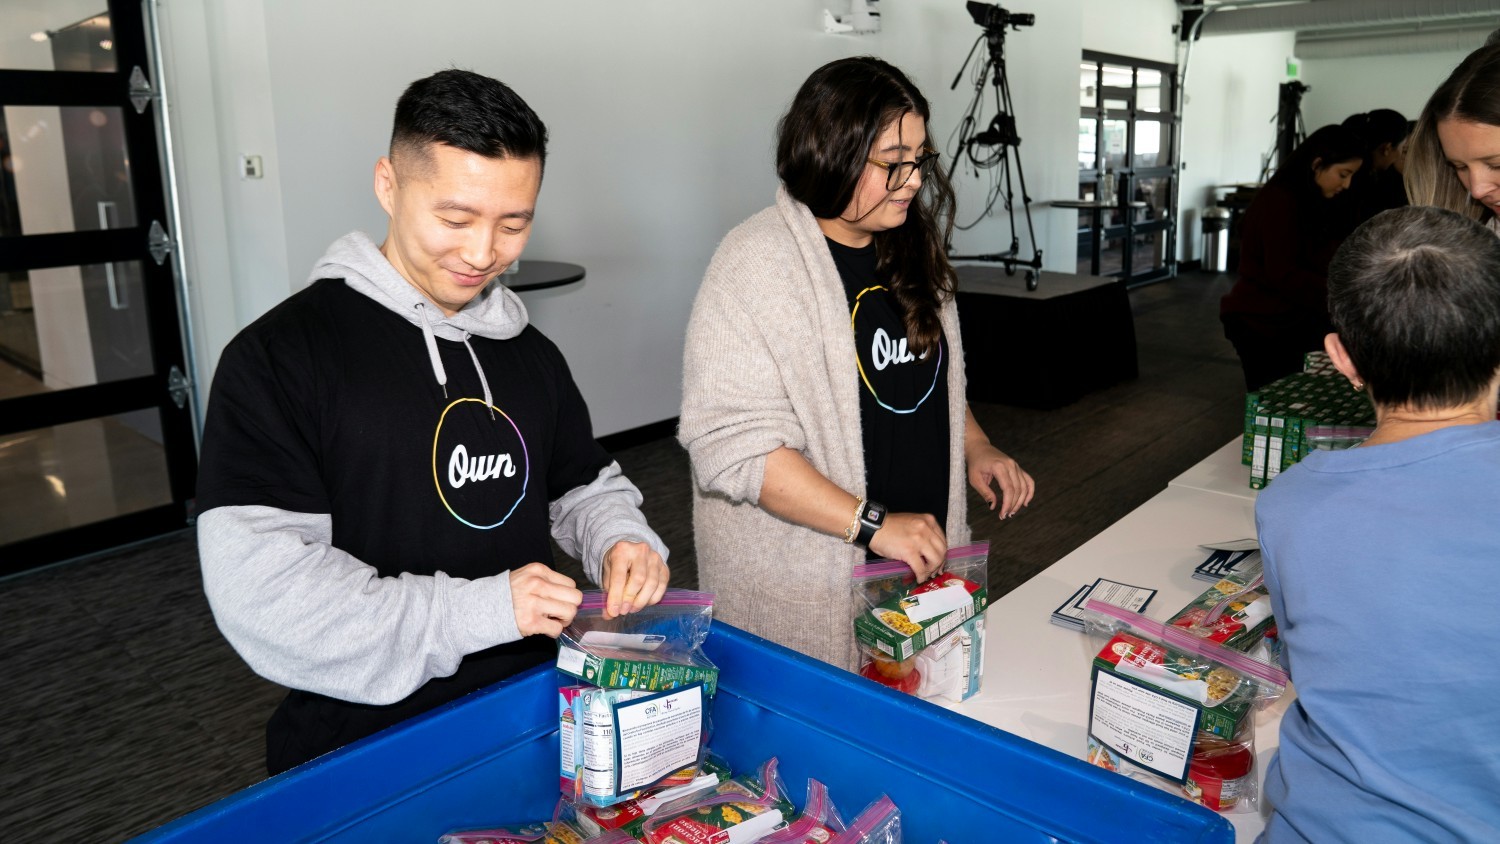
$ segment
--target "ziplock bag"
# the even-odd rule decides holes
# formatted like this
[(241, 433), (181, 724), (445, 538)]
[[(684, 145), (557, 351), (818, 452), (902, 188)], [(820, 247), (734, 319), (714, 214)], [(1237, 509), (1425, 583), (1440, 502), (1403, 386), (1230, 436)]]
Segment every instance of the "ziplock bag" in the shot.
[(1194, 635), (1244, 653), (1250, 653), (1259, 645), (1274, 622), (1269, 594), (1265, 588), (1262, 565), (1257, 564), (1226, 574), (1212, 587), (1201, 594), (1167, 622)]
[(759, 841), (783, 824), (794, 810), (785, 795), (785, 787), (777, 772), (777, 760), (773, 757), (762, 764), (754, 776), (727, 780), (706, 796), (682, 799), (661, 807), (642, 827), (642, 840), (648, 844), (673, 844), (680, 841), (690, 841), (699, 844), (748, 844)]
[(806, 804), (801, 813), (783, 827), (774, 831), (760, 840), (761, 844), (826, 844), (836, 835), (844, 831), (845, 826), (823, 783), (809, 778)]
[[(1201, 749), (1206, 755), (1210, 747), (1198, 738), (1201, 732), (1243, 747), (1254, 738), (1249, 713), (1279, 698), (1289, 680), (1284, 670), (1186, 631), (1100, 601), (1089, 600), (1085, 618), (1091, 637), (1104, 643), (1093, 660), (1087, 761), (1125, 774), (1138, 769), (1186, 788), (1193, 762)], [(1217, 770), (1236, 781), (1249, 774), (1234, 771), (1238, 761), (1204, 757), (1204, 771)], [(1243, 762), (1244, 752), (1234, 751)]]
[(942, 571), (920, 585), (907, 563), (899, 561), (876, 561), (852, 567), (851, 586), (854, 631), (861, 655), (861, 675), (910, 694), (920, 688), (921, 676), (913, 657), (971, 618), (982, 613), (987, 605), (987, 572), (988, 542), (949, 549)]
[(682, 785), (698, 777), (705, 751), (707, 698), (702, 683), (661, 692), (587, 687), (560, 688), (560, 705), (567, 704), (560, 714), (560, 787), (574, 802), (607, 807), (639, 796), (644, 790), (664, 785)]
[(621, 831), (631, 836), (638, 836), (645, 821), (663, 806), (686, 797), (706, 796), (731, 775), (726, 764), (709, 751), (704, 759), (700, 775), (685, 783), (646, 790), (638, 797), (607, 807), (598, 807), (583, 803), (573, 803), (574, 818), (573, 822), (586, 833), (597, 836), (610, 831)]
[(1255, 757), (1254, 724), (1252, 719), (1247, 721), (1239, 736), (1227, 740), (1212, 734), (1200, 732), (1195, 736), (1194, 749), (1187, 779), (1180, 788), (1180, 794), (1219, 813), (1253, 813), (1259, 811), (1259, 795), (1254, 770)]
[(888, 796), (883, 795), (859, 814), (845, 832), (834, 838), (832, 844), (902, 844), (900, 813), (898, 809)]
[(700, 649), (708, 635), (712, 619), (713, 595), (709, 593), (669, 588), (659, 603), (630, 614), (604, 619), (606, 594), (598, 590), (586, 591), (572, 623), (560, 634), (557, 669), (598, 687), (658, 691), (703, 682), (708, 696), (713, 696), (719, 671)]

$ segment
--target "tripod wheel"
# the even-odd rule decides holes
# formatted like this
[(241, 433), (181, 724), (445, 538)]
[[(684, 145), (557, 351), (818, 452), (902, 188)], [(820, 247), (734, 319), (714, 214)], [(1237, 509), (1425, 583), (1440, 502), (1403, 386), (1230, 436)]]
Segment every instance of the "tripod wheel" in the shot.
[(1025, 275), (1026, 281), (1026, 288), (1030, 291), (1034, 291), (1038, 289), (1039, 281), (1039, 275), (1033, 270), (1028, 270)]

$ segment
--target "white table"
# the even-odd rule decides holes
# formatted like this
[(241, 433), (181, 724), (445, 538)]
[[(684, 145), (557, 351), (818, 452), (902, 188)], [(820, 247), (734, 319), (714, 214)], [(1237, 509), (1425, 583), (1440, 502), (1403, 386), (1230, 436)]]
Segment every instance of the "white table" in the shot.
[[(1206, 554), (1198, 544), (1254, 536), (1253, 498), (1173, 485), (1064, 558), (990, 606), (986, 614), (986, 655), (982, 692), (965, 702), (948, 706), (955, 711), (1081, 759), (1085, 753), (1091, 662), (1098, 646), (1085, 634), (1050, 623), (1050, 614), (1081, 586), (1101, 577), (1159, 590), (1144, 614), (1165, 621), (1209, 586), (1190, 576)], [(1275, 706), (1256, 714), (1256, 775), (1259, 782), (1277, 746), (1280, 719), (1292, 696), (1289, 691)], [(1253, 841), (1265, 824), (1261, 814), (1227, 814), (1241, 842)]]
[(1249, 487), (1250, 468), (1241, 462), (1242, 448), (1242, 437), (1236, 438), (1169, 482), (1169, 486), (1222, 494), (1254, 501), (1259, 492)]

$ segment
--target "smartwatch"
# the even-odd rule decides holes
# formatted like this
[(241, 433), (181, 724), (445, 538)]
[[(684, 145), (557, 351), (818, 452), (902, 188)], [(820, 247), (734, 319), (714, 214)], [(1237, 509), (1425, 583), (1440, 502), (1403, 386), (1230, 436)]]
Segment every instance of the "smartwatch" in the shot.
[(877, 502), (866, 500), (858, 513), (859, 530), (853, 542), (866, 548), (882, 525), (887, 514), (887, 510), (885, 506)]

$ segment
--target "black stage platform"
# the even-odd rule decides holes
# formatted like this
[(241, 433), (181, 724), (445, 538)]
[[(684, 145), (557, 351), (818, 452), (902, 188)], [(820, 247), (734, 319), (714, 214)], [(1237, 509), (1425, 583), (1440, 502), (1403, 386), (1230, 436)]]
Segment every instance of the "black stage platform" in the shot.
[(957, 265), (959, 283), (957, 299), (966, 361), (969, 400), (1051, 410), (1071, 403), (1091, 392), (1138, 376), (1134, 321), (1126, 288), (1117, 279), (1042, 271), (1037, 291), (1027, 291), (1023, 273), (1008, 277), (1002, 267), (991, 265)]

